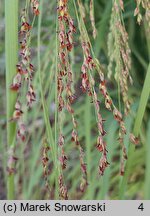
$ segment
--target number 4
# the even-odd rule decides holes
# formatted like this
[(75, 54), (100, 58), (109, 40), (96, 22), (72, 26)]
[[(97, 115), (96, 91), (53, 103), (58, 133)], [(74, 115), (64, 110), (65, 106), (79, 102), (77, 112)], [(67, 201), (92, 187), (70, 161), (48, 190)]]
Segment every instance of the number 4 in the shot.
[(138, 208), (139, 210), (143, 211), (144, 209), (143, 203), (141, 203)]

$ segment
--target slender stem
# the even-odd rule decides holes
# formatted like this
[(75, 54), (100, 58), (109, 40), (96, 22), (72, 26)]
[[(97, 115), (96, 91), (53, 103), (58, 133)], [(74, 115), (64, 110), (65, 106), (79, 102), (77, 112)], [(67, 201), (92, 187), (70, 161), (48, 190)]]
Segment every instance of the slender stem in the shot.
[[(16, 124), (14, 123), (10, 123), (9, 120), (12, 117), (16, 100), (16, 93), (10, 91), (10, 86), (14, 77), (16, 73), (16, 66), (18, 59), (18, 0), (6, 0), (5, 3), (5, 43), (6, 63), (6, 82), (7, 112), (7, 143), (8, 151), (12, 148), (14, 147), (15, 143), (16, 128)], [(14, 199), (14, 174), (12, 174), (7, 177), (7, 199)]]
[[(150, 64), (149, 64), (145, 80), (143, 88), (141, 95), (138, 109), (134, 125), (133, 133), (137, 136), (139, 135), (142, 122), (142, 121), (146, 107), (150, 92), (150, 85), (149, 87), (150, 79)], [(128, 156), (128, 160), (126, 165), (125, 174), (122, 179), (121, 184), (119, 196), (119, 199), (124, 199), (124, 196), (127, 184), (128, 178), (129, 177), (132, 163), (132, 155), (134, 154), (135, 148), (133, 145), (130, 145), (129, 148)]]
[(53, 135), (51, 126), (49, 120), (49, 114), (46, 102), (44, 97), (43, 86), (43, 79), (41, 71), (41, 58), (40, 54), (41, 38), (41, 26), (42, 16), (43, 0), (41, 0), (40, 5), (40, 14), (38, 20), (38, 46), (37, 44), (38, 50), (37, 58), (38, 60), (38, 68), (39, 80), (41, 96), (42, 106), (43, 108), (44, 118), (46, 126), (46, 130), (49, 144), (51, 148), (52, 152), (52, 158), (54, 166), (55, 172), (55, 189), (57, 192), (56, 194), (55, 192), (56, 200), (58, 197), (58, 168), (57, 155), (56, 144)]
[[(40, 5), (40, 14), (38, 20), (38, 43), (37, 47), (38, 49), (37, 53), (38, 65), (38, 69), (39, 79), (40, 89), (42, 105), (43, 108), (44, 118), (46, 126), (48, 138), (52, 148), (52, 152), (54, 152), (54, 141), (52, 133), (51, 128), (49, 121), (48, 109), (47, 108), (46, 102), (44, 96), (43, 88), (43, 84), (42, 80), (43, 78), (41, 72), (41, 58), (40, 54), (41, 38), (41, 28), (42, 12), (43, 0), (41, 0)], [(53, 160), (54, 162), (54, 156), (52, 153)], [(51, 139), (52, 137), (52, 141)]]
[(86, 98), (85, 109), (85, 126), (86, 142), (86, 152), (87, 168), (88, 184), (89, 184), (88, 189), (88, 199), (92, 199), (92, 192), (93, 192), (92, 188), (92, 184), (91, 167), (91, 157), (92, 159), (91, 154), (91, 134), (90, 136), (91, 132), (91, 105), (90, 100), (87, 94)]
[[(55, 62), (56, 60), (55, 67), (56, 71), (55, 72), (55, 151), (58, 157), (58, 150), (57, 146), (58, 140), (58, 124), (57, 126), (58, 120), (58, 98), (57, 83), (58, 67), (58, 38), (57, 34), (58, 28), (58, 15), (56, 12), (56, 55)], [(60, 171), (60, 170), (56, 173), (55, 178), (55, 197), (57, 200), (59, 196), (58, 193), (58, 180), (59, 176), (58, 175)], [(55, 163), (57, 164), (57, 156), (56, 159)], [(60, 168), (58, 167), (57, 167), (58, 169)]]

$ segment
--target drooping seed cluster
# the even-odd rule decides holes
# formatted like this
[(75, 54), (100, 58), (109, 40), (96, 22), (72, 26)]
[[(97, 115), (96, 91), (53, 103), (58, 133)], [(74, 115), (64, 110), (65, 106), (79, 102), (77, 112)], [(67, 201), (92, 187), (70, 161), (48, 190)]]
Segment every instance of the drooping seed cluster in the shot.
[[(82, 79), (82, 85), (81, 87), (83, 91), (88, 93), (88, 94), (92, 99), (95, 108), (99, 135), (97, 139), (97, 150), (102, 153), (102, 155), (99, 162), (99, 171), (100, 175), (103, 175), (106, 168), (109, 164), (107, 160), (107, 148), (105, 140), (104, 142), (104, 137), (106, 133), (103, 123), (104, 121), (100, 113), (100, 102), (99, 102), (97, 94), (95, 90), (95, 81), (93, 75), (94, 70), (98, 71), (100, 81), (99, 88), (100, 91), (104, 99), (106, 109), (107, 109), (113, 113), (114, 119), (118, 122), (119, 126), (119, 137), (118, 139), (121, 145), (122, 149), (121, 171), (120, 172), (122, 175), (124, 172), (124, 160), (127, 159), (126, 149), (123, 142), (126, 131), (125, 123), (124, 123), (122, 115), (115, 106), (109, 94), (106, 86), (106, 82), (104, 78), (104, 74), (102, 70), (102, 68), (99, 62), (95, 57), (90, 54), (92, 50), (92, 47), (90, 46), (90, 42), (89, 38), (86, 33), (86, 28), (83, 21), (83, 23), (81, 26), (79, 22), (80, 28), (81, 40), (84, 57), (84, 61), (81, 69), (82, 73), (81, 77)], [(135, 144), (138, 144), (138, 139), (132, 134), (130, 134), (130, 141)], [(80, 14), (83, 20), (83, 14), (81, 9), (81, 5), (83, 7), (80, 0), (78, 0), (78, 5), (80, 9)], [(120, 6), (123, 10), (123, 2), (120, 0), (119, 2)]]
[(100, 113), (100, 104), (95, 88), (95, 81), (92, 74), (93, 70), (95, 70), (96, 66), (91, 55), (90, 50), (90, 44), (84, 40), (83, 42), (82, 40), (82, 47), (84, 58), (84, 59), (81, 70), (82, 72), (81, 79), (82, 77), (82, 84), (81, 88), (83, 92), (87, 92), (91, 99), (94, 105), (96, 115), (98, 131), (99, 135), (97, 139), (97, 147), (98, 151), (102, 153), (102, 156), (99, 163), (99, 171), (100, 175), (103, 175), (105, 169), (108, 165), (107, 156), (106, 144), (103, 138), (106, 134), (106, 132), (104, 129), (104, 121)]
[(115, 70), (115, 78), (118, 83), (120, 87), (119, 86), (122, 96), (122, 97), (124, 104), (124, 112), (126, 116), (129, 113), (130, 109), (130, 101), (128, 95), (128, 83), (132, 84), (132, 79), (130, 75), (131, 63), (130, 53), (131, 53), (128, 43), (128, 35), (125, 29), (124, 23), (122, 21), (122, 11), (124, 10), (123, 1), (118, 1), (114, 0), (113, 3), (111, 18), (110, 23), (110, 32), (108, 38), (108, 54), (110, 61), (110, 62), (108, 66), (108, 77), (110, 78), (112, 74), (112, 71)]
[[(113, 102), (108, 92), (106, 85), (106, 81), (104, 79), (104, 75), (102, 73), (101, 69), (98, 63), (97, 68), (97, 70), (99, 74), (100, 79), (100, 83), (99, 88), (101, 93), (104, 98), (105, 101), (105, 105), (106, 109), (107, 109), (113, 113), (113, 115), (114, 119), (118, 122), (119, 126), (119, 135), (118, 140), (121, 146), (122, 150), (121, 166), (120, 173), (122, 176), (124, 173), (124, 162), (127, 158), (127, 154), (125, 145), (124, 144), (124, 138), (127, 132), (127, 129), (126, 129), (122, 114), (119, 111), (113, 103)], [(135, 137), (131, 132), (129, 136), (131, 142), (136, 145), (137, 145), (139, 141), (137, 137)]]
[[(59, 42), (58, 51), (58, 61), (59, 59), (58, 68), (57, 86), (58, 94), (58, 109), (59, 129), (59, 133), (58, 144), (60, 151), (60, 155), (59, 159), (62, 169), (66, 169), (67, 157), (64, 151), (64, 140), (65, 140), (62, 129), (63, 120), (62, 119), (62, 114), (66, 109), (71, 116), (72, 120), (73, 128), (71, 136), (72, 136), (71, 140), (75, 143), (79, 150), (80, 154), (80, 163), (82, 174), (82, 180), (81, 182), (82, 186), (82, 190), (84, 190), (83, 187), (83, 180), (87, 185), (86, 170), (86, 166), (83, 159), (84, 157), (83, 150), (80, 144), (77, 129), (77, 122), (75, 118), (74, 111), (72, 107), (72, 104), (76, 98), (74, 94), (73, 93), (73, 76), (70, 63), (70, 58), (69, 53), (71, 52), (74, 45), (73, 39), (73, 35), (76, 31), (73, 20), (69, 13), (68, 8), (68, 1), (66, 0), (59, 0), (58, 3), (58, 9), (57, 7), (58, 13), (58, 38)], [(62, 192), (66, 193), (66, 187), (64, 184), (63, 177), (62, 175), (59, 177), (60, 181), (60, 197), (63, 198), (67, 198), (67, 195), (62, 193)]]
[[(27, 12), (27, 8), (26, 8), (22, 10), (21, 19), (21, 28), (19, 32), (20, 48), (19, 57), (19, 61), (17, 65), (16, 66), (16, 74), (14, 78), (13, 77), (13, 82), (10, 87), (11, 90), (17, 92), (18, 95), (13, 116), (10, 121), (17, 121), (18, 125), (17, 137), (21, 139), (23, 141), (25, 141), (25, 136), (26, 130), (25, 125), (22, 120), (21, 117), (23, 113), (22, 109), (22, 105), (20, 101), (19, 100), (19, 96), (21, 95), (21, 91), (25, 82), (27, 85), (27, 91), (26, 96), (27, 106), (30, 107), (35, 100), (36, 98), (35, 92), (32, 84), (32, 80), (34, 71), (34, 67), (31, 63), (31, 51), (29, 46), (30, 44), (31, 32), (32, 26), (29, 24), (28, 19)], [(32, 1), (34, 0), (31, 1), (32, 11), (34, 15), (38, 15), (39, 13), (38, 7), (39, 5), (38, 1)]]
[[(98, 72), (100, 76), (100, 83), (99, 87), (100, 91), (102, 94), (105, 100), (105, 106), (108, 110), (112, 112), (113, 114), (114, 119), (118, 122), (119, 126), (119, 135), (118, 140), (121, 146), (122, 150), (121, 166), (120, 170), (120, 174), (123, 175), (124, 173), (124, 161), (127, 160), (127, 155), (126, 148), (124, 144), (124, 136), (125, 136), (127, 132), (123, 118), (122, 114), (119, 111), (115, 106), (112, 101), (111, 97), (109, 95), (106, 85), (106, 83), (102, 75), (102, 73), (99, 67), (98, 68)], [(133, 144), (137, 145), (138, 143), (138, 138), (136, 138), (131, 132), (130, 134), (130, 140)]]
[(149, 28), (150, 28), (150, 1), (148, 0), (136, 0), (137, 5), (135, 10), (134, 12), (134, 16), (137, 16), (137, 20), (138, 24), (141, 24), (142, 19), (141, 8), (144, 8), (145, 12), (145, 18), (148, 24)]
[[(82, 74), (81, 76), (82, 80), (82, 83), (81, 88), (83, 92), (87, 92), (93, 103), (95, 110), (96, 117), (97, 121), (98, 134), (96, 149), (102, 154), (99, 161), (99, 175), (103, 175), (106, 168), (109, 164), (107, 160), (107, 154), (106, 143), (104, 140), (104, 136), (106, 135), (106, 131), (104, 129), (104, 121), (105, 121), (102, 117), (100, 111), (100, 102), (98, 99), (97, 93), (95, 87), (96, 82), (95, 81), (93, 73), (97, 68), (97, 63), (93, 58), (91, 54), (91, 50), (90, 43), (89, 39), (86, 36), (86, 31), (83, 25), (81, 28), (83, 32), (80, 32), (82, 36), (81, 39), (82, 47), (84, 58), (84, 59), (81, 70)], [(101, 82), (100, 85), (100, 90), (103, 95), (105, 98), (105, 104), (106, 106), (110, 111), (112, 102), (106, 90), (105, 89), (104, 81), (104, 77), (103, 73), (99, 72)], [(80, 9), (80, 13), (83, 20), (83, 14), (81, 8), (83, 6), (81, 1), (77, 1)]]
[[(19, 61), (17, 65), (16, 66), (16, 74), (13, 79), (12, 83), (10, 87), (11, 90), (17, 93), (17, 98), (14, 109), (13, 115), (9, 122), (14, 121), (17, 123), (17, 139), (22, 141), (23, 142), (25, 141), (26, 137), (26, 127), (23, 121), (22, 115), (23, 115), (22, 105), (20, 101), (20, 97), (22, 93), (23, 88), (26, 84), (27, 88), (26, 99), (26, 103), (27, 107), (30, 107), (35, 100), (36, 98), (34, 90), (32, 83), (32, 80), (34, 71), (34, 67), (31, 63), (31, 54), (30, 47), (31, 31), (32, 27), (29, 23), (28, 21), (27, 8), (26, 8), (22, 10), (21, 19), (21, 28), (19, 32), (20, 47), (19, 56)], [(34, 16), (38, 15), (39, 13), (38, 7), (39, 5), (38, 1), (34, 0), (31, 1), (31, 5), (32, 11)], [(11, 155), (10, 156), (8, 162), (8, 167), (9, 173), (12, 173), (11, 170), (14, 169), (14, 161), (16, 161), (15, 156)]]

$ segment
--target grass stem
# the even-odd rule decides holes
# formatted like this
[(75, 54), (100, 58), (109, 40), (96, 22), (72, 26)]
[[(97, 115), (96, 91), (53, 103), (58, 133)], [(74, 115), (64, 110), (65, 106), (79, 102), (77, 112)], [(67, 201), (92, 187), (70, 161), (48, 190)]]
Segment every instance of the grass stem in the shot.
[(92, 188), (92, 184), (91, 167), (91, 157), (92, 159), (91, 153), (91, 149), (92, 151), (91, 146), (91, 105), (90, 100), (87, 94), (86, 98), (85, 109), (85, 130), (86, 140), (85, 138), (86, 146), (86, 152), (87, 168), (88, 184), (89, 184), (88, 187), (88, 199), (92, 199), (92, 192), (93, 192)]
[(38, 21), (38, 57), (37, 55), (38, 61), (38, 68), (39, 80), (40, 86), (41, 98), (43, 110), (45, 123), (46, 125), (46, 130), (49, 144), (51, 148), (52, 154), (51, 153), (55, 171), (55, 198), (58, 199), (58, 171), (57, 154), (57, 150), (55, 141), (53, 135), (52, 130), (49, 119), (49, 114), (46, 102), (44, 97), (43, 86), (43, 79), (41, 71), (41, 58), (40, 54), (41, 38), (41, 26), (42, 16), (43, 0), (41, 0), (40, 5), (40, 13)]

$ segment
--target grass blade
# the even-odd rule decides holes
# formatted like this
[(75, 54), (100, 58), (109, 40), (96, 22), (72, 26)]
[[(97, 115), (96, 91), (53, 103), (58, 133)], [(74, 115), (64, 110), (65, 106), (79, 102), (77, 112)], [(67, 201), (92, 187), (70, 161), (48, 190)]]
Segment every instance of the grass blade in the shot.
[[(10, 147), (14, 147), (14, 144), (16, 132), (16, 124), (14, 123), (10, 123), (9, 120), (12, 117), (15, 104), (16, 100), (16, 93), (10, 91), (10, 87), (13, 78), (16, 73), (16, 65), (18, 61), (18, 0), (6, 0), (5, 3), (5, 27), (6, 25), (5, 32), (5, 43), (6, 63), (6, 85), (7, 105), (7, 141), (8, 151)], [(7, 199), (14, 199), (14, 174), (12, 174), (8, 176), (7, 181)]]
[[(138, 109), (134, 125), (133, 133), (137, 136), (139, 135), (142, 122), (143, 117), (145, 112), (146, 107), (150, 92), (150, 84), (149, 86), (150, 80), (150, 64), (149, 64), (144, 84), (141, 95)], [(135, 149), (136, 148), (132, 145), (129, 146), (128, 156), (128, 160), (126, 165), (125, 174), (123, 177), (121, 184), (119, 195), (119, 199), (124, 199), (125, 195), (125, 192), (127, 185), (128, 178), (130, 174), (130, 169), (132, 162), (132, 156), (134, 153)]]
[(147, 134), (146, 149), (146, 153), (147, 151), (146, 156), (146, 168), (145, 179), (144, 198), (148, 200), (150, 200), (150, 121), (149, 119)]

